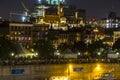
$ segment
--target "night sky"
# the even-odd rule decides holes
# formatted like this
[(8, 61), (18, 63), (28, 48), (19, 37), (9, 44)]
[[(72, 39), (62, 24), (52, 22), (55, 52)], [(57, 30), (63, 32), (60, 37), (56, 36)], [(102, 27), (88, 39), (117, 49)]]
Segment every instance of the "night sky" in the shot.
[[(110, 11), (114, 11), (117, 12), (117, 15), (120, 16), (120, 0), (69, 0), (69, 2), (67, 3), (75, 5), (79, 8), (84, 9), (86, 9), (86, 14), (87, 18), (89, 18), (93, 17), (99, 19), (103, 18), (108, 16), (108, 14)], [(22, 13), (23, 13), (24, 10), (20, 2), (20, 0), (0, 0), (0, 16), (4, 18), (5, 19), (7, 19), (9, 15), (9, 12)], [(37, 0), (23, 0), (26, 5), (29, 9), (33, 9), (32, 8), (34, 5), (34, 3), (37, 3)]]

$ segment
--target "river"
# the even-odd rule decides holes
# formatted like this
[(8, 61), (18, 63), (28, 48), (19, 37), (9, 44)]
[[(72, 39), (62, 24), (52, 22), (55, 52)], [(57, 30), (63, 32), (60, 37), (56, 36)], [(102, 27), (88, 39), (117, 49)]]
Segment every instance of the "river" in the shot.
[[(0, 74), (1, 78), (0, 80), (50, 80), (50, 78), (59, 78), (55, 80), (67, 80), (65, 79), (58, 79), (61, 78), (68, 78), (69, 76), (70, 80), (93, 80), (93, 78), (98, 76), (99, 75), (104, 72), (112, 72), (114, 77), (118, 80), (120, 80), (120, 64), (118, 63), (110, 63), (112, 64), (108, 63), (88, 63), (76, 64), (71, 63), (67, 64), (54, 64), (38, 65), (27, 65), (11, 66), (0, 66)], [(12, 70), (16, 70), (19, 69), (24, 69), (24, 72), (22, 73), (12, 73)]]

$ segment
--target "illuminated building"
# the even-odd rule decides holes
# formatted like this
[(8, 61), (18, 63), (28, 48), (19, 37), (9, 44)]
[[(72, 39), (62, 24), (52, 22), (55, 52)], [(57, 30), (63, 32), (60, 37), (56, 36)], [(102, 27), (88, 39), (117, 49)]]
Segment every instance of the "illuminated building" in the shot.
[(115, 12), (110, 12), (109, 16), (108, 14), (108, 19), (106, 21), (106, 28), (118, 28), (118, 20)]
[(120, 38), (120, 31), (114, 31), (113, 34), (114, 32), (113, 41), (113, 42), (117, 41), (118, 38)]
[(18, 42), (23, 43), (24, 46), (28, 48), (33, 45), (33, 43), (37, 40), (41, 38), (44, 38), (45, 34), (48, 30), (48, 26), (46, 25), (39, 25), (27, 23), (10, 23), (9, 26), (10, 37), (12, 41), (14, 41)]
[(87, 22), (87, 25), (90, 25), (92, 27), (97, 27), (98, 25), (98, 21), (94, 18), (89, 18)]
[(33, 24), (21, 23), (9, 23), (9, 31), (10, 39), (13, 41), (23, 43), (24, 46), (28, 48), (29, 48), (29, 45), (32, 41), (32, 34), (31, 29), (32, 31)]
[(40, 24), (50, 24), (48, 25), (54, 29), (61, 29), (66, 30), (69, 28), (67, 28), (68, 26), (73, 27), (83, 26), (85, 25), (86, 15), (86, 11), (83, 9), (76, 9), (76, 7), (72, 6), (68, 6), (65, 4), (65, 0), (45, 0), (43, 3), (43, 0), (39, 1), (39, 3), (35, 5), (34, 9), (31, 15), (36, 19), (35, 22), (35, 23)]
[(119, 28), (120, 26), (120, 18), (118, 17), (117, 16), (115, 12), (110, 12), (108, 16), (108, 18), (105, 18), (100, 21), (102, 22), (100, 26), (104, 27), (105, 28)]
[(35, 4), (34, 9), (31, 15), (33, 15), (31, 16), (36, 18), (40, 17), (44, 17), (45, 15), (46, 9), (47, 9), (54, 6), (58, 5), (60, 3), (65, 4), (65, 0), (38, 0), (38, 4)]
[(55, 34), (56, 36), (57, 34), (57, 39), (52, 41), (52, 43), (55, 47), (56, 49), (60, 44), (64, 43), (69, 44), (67, 45), (74, 44), (74, 42), (78, 42), (81, 41), (81, 31), (78, 27), (78, 29), (70, 29), (65, 31), (63, 30), (57, 30), (53, 29), (51, 32)]
[(60, 3), (64, 4), (65, 2), (65, 0), (46, 0), (47, 4), (54, 5), (58, 5)]
[(38, 24), (34, 24), (32, 30), (32, 36), (33, 42), (32, 42), (34, 45), (34, 41), (35, 43), (38, 39), (42, 39), (47, 38), (44, 36), (46, 36), (49, 30), (49, 25), (40, 24), (42, 25)]
[(1, 35), (5, 35), (8, 36), (9, 39), (15, 42), (23, 43), (22, 44), (23, 46), (27, 48), (30, 48), (36, 40), (41, 39), (39, 38), (44, 38), (45, 35), (48, 30), (49, 26), (47, 25), (34, 24), (28, 23), (14, 22), (7, 22), (5, 21), (4, 23), (4, 21), (0, 23), (0, 33)]
[(53, 7), (46, 9), (45, 14), (45, 16), (40, 18), (40, 16), (38, 20), (37, 18), (37, 23), (40, 24), (48, 24), (54, 29), (60, 29), (67, 30), (68, 28), (68, 26), (73, 27), (78, 27), (86, 25), (85, 24), (85, 17), (86, 19), (85, 15), (86, 17), (85, 13), (86, 13), (84, 9), (78, 9), (69, 7), (71, 6), (67, 7), (66, 7), (60, 3), (58, 6), (54, 7)]
[[(86, 11), (83, 9), (77, 9), (73, 6), (66, 6), (65, 4), (65, 0), (50, 0), (54, 2), (52, 2), (48, 1), (49, 0), (38, 0), (38, 4), (35, 4), (34, 10), (31, 14), (31, 16), (35, 18), (35, 23), (21, 23), (13, 22), (15, 23), (10, 22), (8, 28), (9, 32), (8, 34), (11, 40), (17, 42), (23, 43), (24, 47), (30, 48), (29, 47), (34, 44), (34, 42), (38, 40), (38, 39), (45, 38), (44, 36), (46, 35), (48, 30), (51, 29), (52, 29), (59, 32), (60, 29), (59, 37), (58, 35), (58, 40), (54, 41), (52, 41), (55, 46), (60, 44), (63, 43), (71, 43), (71, 44), (75, 41), (80, 41), (81, 39), (81, 35), (77, 30), (76, 32), (72, 31), (70, 33), (69, 29), (72, 29), (74, 27), (80, 27), (85, 25)], [(49, 4), (48, 4), (49, 2), (51, 3)], [(46, 3), (47, 1), (47, 4)]]
[(103, 38), (104, 43), (110, 45), (108, 46), (112, 46), (115, 41), (118, 37), (117, 37), (119, 32), (115, 31), (118, 30), (120, 27), (120, 17), (117, 17), (116, 13), (114, 12), (110, 12), (107, 18), (105, 18), (100, 21), (99, 22), (99, 26), (103, 28), (104, 30), (105, 35), (104, 33), (104, 40)]

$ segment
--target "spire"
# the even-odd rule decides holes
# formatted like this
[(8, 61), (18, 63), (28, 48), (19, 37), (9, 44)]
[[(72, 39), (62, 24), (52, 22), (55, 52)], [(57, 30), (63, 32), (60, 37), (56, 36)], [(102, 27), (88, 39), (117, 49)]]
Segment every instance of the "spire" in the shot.
[(58, 5), (58, 13), (59, 17), (62, 17), (64, 14), (63, 8), (63, 4), (60, 2)]

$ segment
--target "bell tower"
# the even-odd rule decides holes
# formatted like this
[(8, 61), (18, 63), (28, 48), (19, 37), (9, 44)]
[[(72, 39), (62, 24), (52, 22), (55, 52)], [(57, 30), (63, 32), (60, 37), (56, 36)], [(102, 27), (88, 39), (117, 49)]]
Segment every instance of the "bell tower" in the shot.
[(58, 5), (58, 13), (60, 19), (64, 14), (63, 8), (63, 4), (60, 2)]

